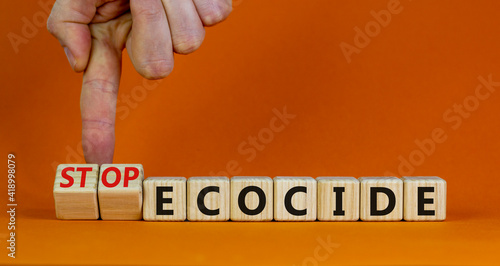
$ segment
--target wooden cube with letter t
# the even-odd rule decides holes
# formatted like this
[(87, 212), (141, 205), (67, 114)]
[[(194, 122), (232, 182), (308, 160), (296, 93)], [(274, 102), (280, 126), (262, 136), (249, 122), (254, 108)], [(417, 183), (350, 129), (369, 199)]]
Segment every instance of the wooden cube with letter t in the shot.
[(59, 219), (99, 219), (99, 210), (97, 196), (97, 187), (99, 166), (96, 164), (62, 164), (57, 167), (53, 191), (55, 204), (56, 216)]
[(230, 181), (231, 185), (231, 220), (236, 221), (271, 221), (273, 218), (273, 180), (269, 177), (232, 177)]
[(361, 205), (360, 218), (364, 221), (400, 221), (403, 217), (403, 182), (401, 179), (394, 177), (361, 177), (359, 180), (361, 184)]
[(144, 194), (143, 217), (145, 221), (184, 221), (186, 218), (186, 177), (150, 177), (145, 179), (143, 183)]
[(230, 217), (230, 183), (228, 177), (190, 177), (187, 182), (187, 216), (189, 221), (227, 221)]
[(323, 221), (357, 221), (359, 218), (359, 206), (360, 184), (356, 178), (352, 177), (320, 177), (316, 178), (318, 189), (318, 220)]
[(274, 219), (277, 221), (315, 221), (317, 216), (317, 181), (311, 177), (274, 177)]
[(144, 177), (144, 172), (141, 164), (103, 164), (101, 167), (99, 185), (98, 189), (99, 205), (102, 220), (142, 220), (142, 204), (143, 206), (142, 184)]
[(444, 179), (437, 177), (403, 177), (402, 179), (404, 183), (404, 219), (407, 221), (442, 221), (446, 219), (446, 201), (447, 185)]

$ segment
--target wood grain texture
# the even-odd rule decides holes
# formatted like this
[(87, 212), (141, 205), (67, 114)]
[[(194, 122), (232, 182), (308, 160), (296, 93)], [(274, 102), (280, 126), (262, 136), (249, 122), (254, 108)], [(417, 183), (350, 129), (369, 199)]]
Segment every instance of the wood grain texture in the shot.
[[(98, 173), (99, 167), (97, 164), (62, 164), (57, 167), (53, 190), (53, 194), (55, 203), (56, 218), (60, 219), (99, 219), (99, 212), (97, 194)], [(84, 187), (81, 187), (81, 183), (82, 171), (71, 171), (65, 172), (73, 178), (74, 182), (70, 187), (61, 187), (61, 184), (69, 184), (68, 180), (62, 177), (62, 170), (68, 167), (73, 167), (75, 170), (80, 167), (88, 168), (92, 168), (91, 172), (86, 172), (85, 178)]]
[[(274, 219), (277, 221), (315, 221), (317, 214), (317, 181), (311, 177), (276, 177), (273, 179), (274, 183)], [(300, 212), (305, 210), (305, 213), (297, 214), (292, 214), (286, 204), (286, 198), (291, 195), (291, 207)], [(291, 192), (297, 188), (304, 189), (303, 191), (299, 191), (293, 194)]]
[(230, 183), (228, 177), (190, 177), (187, 182), (187, 217), (189, 221), (227, 221), (230, 217)]
[[(144, 175), (143, 166), (140, 164), (102, 164), (99, 177), (98, 195), (101, 218), (104, 220), (142, 220), (143, 193), (142, 192)], [(139, 172), (138, 178), (128, 181), (128, 186), (125, 188), (125, 169), (126, 167), (136, 168)], [(120, 174), (119, 182), (116, 186), (108, 187), (102, 183), (104, 182), (113, 183), (117, 180), (117, 174), (112, 171), (108, 172), (105, 180), (103, 180), (103, 174), (109, 167), (116, 167)]]
[[(442, 221), (446, 219), (446, 208), (447, 184), (445, 180), (438, 177), (433, 176), (429, 177), (403, 177), (402, 179), (404, 183), (404, 219), (407, 221)], [(419, 209), (419, 200), (433, 201), (421, 205), (420, 212)], [(424, 188), (421, 192), (420, 199), (419, 198), (419, 188)]]
[[(231, 220), (236, 221), (271, 221), (273, 218), (273, 180), (269, 177), (232, 177), (230, 181), (231, 185)], [(239, 203), (240, 198), (243, 199), (244, 205), (243, 207), (247, 213), (243, 212)], [(260, 210), (259, 205), (263, 206), (262, 210)], [(254, 211), (256, 213), (249, 212), (248, 210)], [(262, 194), (260, 197), (258, 193)], [(247, 193), (246, 191), (251, 191)]]
[[(143, 215), (143, 219), (147, 221), (184, 221), (186, 218), (186, 177), (150, 177), (145, 179), (143, 183), (144, 194)], [(161, 211), (159, 214), (157, 208), (159, 201), (160, 200), (160, 207)], [(160, 193), (160, 199), (157, 197)]]
[[(401, 179), (394, 177), (362, 177), (358, 179), (361, 184), (360, 219), (364, 221), (401, 221), (403, 217), (403, 183)], [(391, 212), (385, 215), (373, 215), (371, 212), (371, 188), (385, 188), (389, 189), (394, 193), (395, 201), (395, 205)], [(388, 196), (382, 193), (376, 193), (377, 203), (376, 210), (383, 210), (387, 208), (389, 204), (389, 200)]]
[[(316, 178), (318, 189), (318, 221), (356, 221), (359, 219), (360, 191), (360, 183), (355, 177), (320, 177)], [(341, 195), (341, 208), (337, 209), (337, 199), (338, 195)]]

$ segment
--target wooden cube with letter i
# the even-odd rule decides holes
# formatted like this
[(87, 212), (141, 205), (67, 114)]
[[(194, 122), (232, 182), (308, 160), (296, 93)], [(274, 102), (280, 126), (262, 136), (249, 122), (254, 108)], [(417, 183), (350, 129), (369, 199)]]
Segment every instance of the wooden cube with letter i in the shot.
[(59, 219), (99, 219), (99, 211), (97, 195), (97, 187), (99, 166), (96, 164), (62, 164), (57, 167), (53, 191), (55, 204), (56, 216)]
[(143, 217), (145, 221), (184, 221), (186, 218), (186, 177), (150, 177), (145, 179), (143, 183), (144, 194)]
[(360, 184), (356, 178), (352, 177), (317, 177), (316, 179), (318, 188), (318, 221), (357, 221), (359, 218), (359, 206)]
[(141, 164), (103, 164), (101, 167), (98, 192), (100, 212), (102, 220), (142, 220), (143, 193), (142, 190), (143, 186), (144, 172)]
[(315, 221), (317, 217), (317, 181), (311, 177), (276, 177), (273, 179), (274, 183), (274, 219), (277, 221)]
[(401, 221), (403, 218), (403, 182), (401, 179), (394, 177), (362, 177), (358, 179), (361, 184), (361, 203), (360, 218), (364, 221)]
[(402, 179), (404, 183), (404, 219), (407, 221), (442, 221), (446, 219), (446, 202), (447, 184), (445, 180), (438, 177), (433, 176), (429, 177), (403, 177)]

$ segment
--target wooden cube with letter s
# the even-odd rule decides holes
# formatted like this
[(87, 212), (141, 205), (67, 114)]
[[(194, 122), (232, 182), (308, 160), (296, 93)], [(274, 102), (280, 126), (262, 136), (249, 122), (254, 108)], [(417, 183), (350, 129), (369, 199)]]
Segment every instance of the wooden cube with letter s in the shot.
[(97, 195), (97, 187), (99, 166), (96, 164), (62, 164), (58, 166), (54, 183), (53, 192), (55, 204), (56, 216), (59, 219), (99, 219), (99, 211)]
[(143, 186), (144, 172), (141, 164), (103, 164), (101, 167), (98, 192), (100, 212), (102, 220), (142, 220), (143, 192)]

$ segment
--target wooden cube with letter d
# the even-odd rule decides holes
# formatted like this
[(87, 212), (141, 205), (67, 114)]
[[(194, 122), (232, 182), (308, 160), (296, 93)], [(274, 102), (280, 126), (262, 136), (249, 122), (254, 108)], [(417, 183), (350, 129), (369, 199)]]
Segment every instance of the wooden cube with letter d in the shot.
[(403, 182), (401, 179), (394, 177), (362, 177), (358, 179), (361, 184), (361, 205), (360, 218), (364, 221), (401, 221), (403, 217)]

